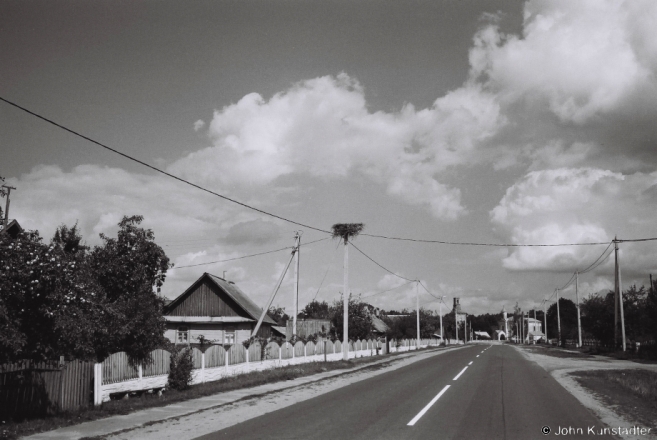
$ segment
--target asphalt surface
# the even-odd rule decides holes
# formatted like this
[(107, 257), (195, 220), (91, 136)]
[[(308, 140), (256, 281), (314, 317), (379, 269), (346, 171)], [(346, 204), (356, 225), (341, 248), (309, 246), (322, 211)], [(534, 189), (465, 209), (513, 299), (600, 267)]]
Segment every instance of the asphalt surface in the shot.
[[(513, 347), (502, 345), (474, 345), (420, 361), (400, 369), (379, 375), (199, 438), (204, 439), (331, 439), (510, 439), (583, 438), (616, 438), (603, 433), (604, 425), (538, 365), (529, 361)], [(543, 435), (543, 427), (549, 427), (551, 433)]]

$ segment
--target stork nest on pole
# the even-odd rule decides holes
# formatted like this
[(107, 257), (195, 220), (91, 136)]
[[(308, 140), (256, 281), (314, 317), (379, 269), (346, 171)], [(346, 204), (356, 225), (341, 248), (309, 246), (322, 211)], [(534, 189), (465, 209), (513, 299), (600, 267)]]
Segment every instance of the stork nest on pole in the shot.
[(360, 234), (364, 228), (364, 223), (340, 223), (332, 225), (332, 238), (344, 238), (354, 237)]

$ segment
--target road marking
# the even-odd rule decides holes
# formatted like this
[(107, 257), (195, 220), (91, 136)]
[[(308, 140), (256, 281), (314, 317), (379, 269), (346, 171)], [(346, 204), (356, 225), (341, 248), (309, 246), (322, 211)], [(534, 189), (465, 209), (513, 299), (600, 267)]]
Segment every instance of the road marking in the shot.
[(447, 390), (450, 386), (451, 385), (447, 385), (419, 412), (407, 425), (408, 426), (414, 426), (414, 425), (431, 407)]
[(478, 355), (475, 357), (479, 357), (479, 355)]
[(467, 365), (472, 365), (473, 361), (472, 361)]
[(466, 366), (453, 380), (455, 381), (467, 370), (468, 366)]

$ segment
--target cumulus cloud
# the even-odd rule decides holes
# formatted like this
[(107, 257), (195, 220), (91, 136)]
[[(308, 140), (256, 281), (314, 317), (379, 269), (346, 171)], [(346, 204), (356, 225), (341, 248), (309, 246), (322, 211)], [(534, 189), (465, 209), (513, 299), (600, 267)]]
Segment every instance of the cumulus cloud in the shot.
[[(522, 35), (504, 34), (494, 19), (475, 35), (470, 55), (471, 72), (469, 81), (482, 85), (484, 89), (494, 94), (502, 106), (504, 115), (510, 120), (509, 129), (499, 141), (513, 148), (504, 156), (496, 160), (499, 169), (529, 161), (536, 170), (536, 158), (550, 166), (556, 159), (571, 168), (584, 158), (596, 161), (599, 166), (619, 170), (645, 170), (648, 163), (654, 165), (655, 118), (657, 114), (657, 3), (650, 1), (587, 0), (574, 2), (565, 0), (532, 0), (525, 3)], [(574, 148), (571, 154), (573, 162), (565, 163), (566, 158), (559, 158), (560, 150), (567, 147)], [(521, 161), (516, 155), (520, 151), (526, 152), (536, 150)], [(616, 153), (622, 144), (625, 158)]]
[(261, 245), (277, 241), (280, 237), (280, 228), (275, 224), (271, 222), (259, 219), (251, 221), (243, 222), (234, 225), (229, 228), (225, 242), (232, 245), (238, 245), (248, 243)]
[[(612, 171), (588, 168), (562, 168), (551, 170), (532, 171), (509, 188), (499, 204), (490, 212), (491, 220), (498, 232), (512, 243), (521, 244), (543, 243), (548, 244), (598, 242), (610, 242), (617, 234), (619, 239), (657, 236), (657, 228), (651, 219), (657, 207), (657, 172), (649, 174), (641, 173), (626, 175)], [(574, 272), (587, 266), (597, 258), (605, 247), (569, 246), (565, 247), (530, 247), (514, 248), (503, 261), (504, 267), (513, 270), (540, 270)], [(628, 243), (622, 245), (628, 270), (637, 271), (655, 269), (655, 254), (638, 244)], [(601, 266), (600, 270), (609, 270), (609, 264)]]
[(466, 212), (460, 201), (460, 191), (440, 181), (439, 174), (449, 168), (479, 161), (475, 153), (479, 142), (492, 136), (503, 122), (494, 98), (475, 87), (463, 88), (438, 99), (430, 109), (416, 111), (410, 104), (397, 113), (369, 112), (362, 87), (355, 79), (343, 73), (335, 77), (327, 76), (301, 82), (267, 100), (255, 93), (247, 95), (238, 102), (215, 112), (208, 130), (213, 145), (174, 162), (168, 169), (174, 173), (199, 180), (207, 184), (225, 187), (236, 184), (249, 186), (270, 184), (280, 177), (295, 174), (304, 174), (323, 179), (344, 178), (352, 172), (361, 173), (386, 186), (389, 193), (409, 203), (426, 206), (438, 219), (454, 220)]

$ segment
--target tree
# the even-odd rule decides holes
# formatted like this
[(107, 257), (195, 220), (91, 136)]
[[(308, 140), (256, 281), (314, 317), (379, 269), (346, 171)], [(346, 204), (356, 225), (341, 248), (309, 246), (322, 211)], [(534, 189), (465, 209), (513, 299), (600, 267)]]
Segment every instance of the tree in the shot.
[[(559, 298), (559, 313), (561, 325), (561, 341), (563, 347), (566, 339), (577, 339), (577, 307), (572, 300), (565, 298)], [(556, 302), (547, 309), (547, 321), (548, 331), (550, 335), (558, 335), (558, 328), (557, 307)]]
[(162, 314), (164, 301), (157, 293), (164, 282), (169, 264), (169, 260), (163, 250), (154, 241), (153, 230), (140, 228), (143, 216), (126, 217), (120, 221), (118, 234), (116, 239), (100, 234), (103, 244), (94, 248), (89, 255), (89, 266), (104, 295), (102, 299), (107, 311), (99, 323), (103, 337), (98, 340), (97, 353), (100, 358), (118, 351), (124, 351), (135, 361), (145, 360), (153, 349), (161, 345), (164, 340), (165, 321)]
[(330, 319), (331, 317), (329, 304), (325, 300), (324, 302), (320, 302), (313, 300), (305, 306), (299, 314), (298, 318), (307, 319)]
[(277, 307), (271, 306), (267, 314), (276, 322), (278, 326), (287, 326), (287, 321), (291, 318), (285, 313), (285, 308), (281, 307)]
[(125, 217), (121, 222), (118, 238), (114, 239), (101, 235), (105, 245), (98, 246), (91, 252), (83, 245), (76, 224), (72, 227), (60, 226), (49, 245), (44, 244), (37, 231), (21, 233), (14, 239), (6, 234), (0, 234), (0, 344), (0, 362), (29, 358), (36, 359), (53, 359), (62, 355), (87, 360), (101, 360), (113, 352), (125, 351), (137, 361), (145, 359), (151, 351), (162, 343), (164, 328), (162, 313), (163, 301), (153, 290), (162, 285), (169, 260), (160, 247), (154, 243), (152, 231), (139, 228), (141, 217)]
[(14, 240), (7, 234), (0, 234), (0, 327), (0, 361), (25, 358), (50, 359), (64, 355), (86, 358), (93, 356), (93, 335), (98, 309), (94, 298), (98, 289), (89, 273), (82, 254), (71, 254), (56, 246), (43, 244), (38, 232), (31, 231), (19, 234)]
[[(350, 296), (348, 303), (348, 318), (349, 340), (365, 339), (372, 336), (372, 320), (368, 304), (361, 301), (360, 298), (356, 299)], [(333, 327), (332, 330), (334, 338), (341, 340), (343, 339), (343, 301), (339, 300), (334, 302), (331, 308), (331, 319)]]

